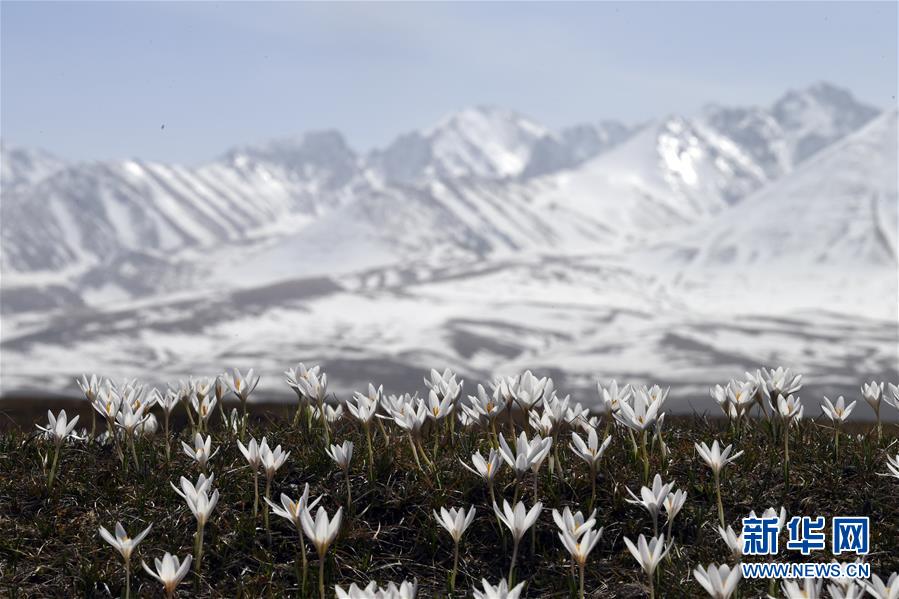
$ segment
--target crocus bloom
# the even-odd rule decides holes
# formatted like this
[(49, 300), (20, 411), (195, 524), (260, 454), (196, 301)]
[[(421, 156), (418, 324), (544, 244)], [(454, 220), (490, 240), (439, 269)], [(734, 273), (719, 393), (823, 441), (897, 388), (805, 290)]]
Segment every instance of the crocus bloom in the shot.
[(520, 478), (529, 470), (542, 463), (550, 451), (552, 443), (552, 438), (543, 438), (537, 434), (529, 441), (526, 434), (523, 430), (516, 441), (515, 452), (510, 448), (503, 436), (499, 436), (500, 453), (502, 457), (516, 472), (516, 476)]
[(624, 537), (625, 544), (632, 555), (639, 564), (646, 574), (649, 580), (650, 588), (650, 597), (654, 599), (655, 595), (654, 588), (654, 573), (659, 564), (671, 548), (671, 544), (665, 546), (665, 539), (664, 534), (657, 538), (653, 536), (648, 543), (646, 539), (641, 533), (636, 544), (632, 542), (629, 538)]
[(74, 435), (72, 433), (79, 420), (78, 414), (69, 422), (65, 410), (61, 410), (57, 416), (54, 416), (52, 412), (48, 410), (47, 415), (49, 424), (45, 427), (37, 425), (38, 429), (44, 432), (45, 436), (52, 441), (57, 447), (62, 445), (67, 438)]
[(785, 599), (816, 599), (820, 598), (823, 585), (823, 580), (811, 578), (802, 579), (802, 585), (798, 581), (790, 580), (782, 582), (782, 589)]
[(519, 599), (519, 598), (526, 582), (522, 582), (511, 588), (509, 586), (505, 579), (501, 580), (497, 585), (491, 585), (486, 579), (482, 579), (482, 590), (472, 589), (472, 592), (475, 599)]
[(326, 450), (327, 455), (343, 470), (348, 470), (353, 454), (354, 444), (350, 441), (344, 441), (341, 445), (331, 444)]
[(563, 544), (570, 554), (574, 563), (578, 564), (580, 575), (579, 595), (580, 599), (584, 599), (585, 594), (584, 581), (584, 570), (589, 553), (595, 548), (601, 538), (603, 531), (602, 527), (598, 530), (590, 527), (582, 531), (580, 535), (576, 536), (565, 530), (559, 533), (559, 537)]
[(494, 511), (498, 519), (508, 527), (513, 537), (514, 543), (509, 575), (508, 577), (510, 581), (514, 582), (513, 576), (519, 542), (527, 530), (536, 523), (542, 509), (542, 502), (537, 502), (528, 512), (524, 503), (520, 501), (515, 504), (514, 509), (504, 498), (502, 512), (496, 503), (493, 504)]
[(725, 529), (719, 526), (718, 529), (719, 534), (731, 552), (731, 555), (734, 561), (739, 562), (742, 560), (744, 539), (743, 541), (743, 534), (737, 535), (731, 526), (729, 526)]
[(729, 599), (736, 589), (739, 583), (742, 574), (740, 566), (732, 568), (727, 565), (720, 565), (710, 564), (707, 569), (699, 566), (692, 571), (697, 581), (713, 599)]
[(872, 573), (870, 580), (861, 581), (868, 593), (877, 599), (899, 599), (899, 573), (893, 572), (885, 584), (878, 575)]
[(211, 444), (212, 440), (211, 435), (207, 436), (205, 441), (199, 432), (197, 432), (194, 439), (194, 448), (182, 441), (182, 446), (184, 453), (196, 461), (201, 470), (205, 470), (207, 462), (218, 453), (218, 447), (213, 453)]
[(611, 442), (612, 436), (607, 436), (600, 446), (597, 433), (595, 429), (591, 428), (588, 431), (588, 439), (586, 443), (576, 432), (572, 432), (572, 441), (570, 445), (573, 452), (590, 466), (594, 471)]
[(823, 413), (829, 417), (834, 423), (841, 423), (846, 421), (857, 403), (856, 401), (851, 402), (847, 407), (843, 396), (839, 396), (835, 404), (831, 402), (831, 400), (825, 396), (823, 399), (822, 409)]
[(142, 561), (142, 565), (145, 571), (163, 584), (165, 594), (167, 598), (173, 597), (176, 588), (186, 575), (189, 570), (193, 559), (191, 555), (187, 555), (182, 563), (178, 557), (166, 552), (161, 560), (158, 558), (154, 558), (155, 566), (155, 571), (150, 568), (146, 563)]
[(466, 469), (479, 476), (487, 483), (491, 484), (500, 468), (502, 463), (500, 454), (496, 450), (491, 449), (486, 460), (479, 451), (473, 454), (471, 460), (474, 468), (465, 463), (460, 460), (460, 462)]
[(130, 537), (120, 522), (117, 522), (115, 528), (115, 535), (111, 534), (108, 530), (101, 526), (99, 530), (101, 537), (121, 554), (125, 562), (126, 584), (126, 599), (130, 598), (130, 563), (132, 555), (138, 544), (144, 539), (151, 529), (152, 525), (149, 526), (135, 537)]
[(660, 474), (656, 474), (651, 488), (645, 486), (641, 487), (639, 497), (627, 488), (627, 490), (633, 499), (626, 499), (629, 503), (643, 506), (649, 513), (653, 519), (654, 533), (658, 534), (658, 515), (663, 508), (668, 495), (674, 486), (674, 483), (663, 484)]
[(448, 509), (441, 507), (439, 515), (436, 509), (433, 513), (435, 518), (441, 526), (445, 528), (452, 538), (455, 543), (458, 543), (464, 533), (474, 520), (475, 512), (474, 506), (471, 506), (467, 513), (463, 508), (456, 509), (452, 508)]
[(454, 559), (453, 568), (450, 579), (450, 591), (454, 593), (456, 576), (458, 568), (458, 548), (460, 540), (466, 529), (470, 526), (474, 519), (475, 513), (475, 509), (472, 505), (467, 514), (463, 508), (446, 510), (448, 509), (441, 507), (439, 515), (435, 509), (434, 513), (435, 519), (445, 528), (452, 538), (454, 542)]
[(386, 587), (379, 587), (376, 582), (372, 581), (362, 589), (354, 583), (347, 589), (345, 590), (339, 585), (334, 586), (337, 599), (414, 599), (417, 594), (417, 579), (411, 582), (405, 581), (398, 585), (392, 582), (388, 583)]
[(716, 476), (720, 474), (721, 470), (727, 465), (736, 459), (745, 452), (740, 451), (732, 455), (733, 449), (733, 445), (728, 445), (722, 450), (717, 440), (715, 440), (710, 448), (703, 442), (694, 445), (697, 452), (711, 469)]
[(279, 506), (267, 498), (265, 500), (271, 507), (275, 514), (291, 522), (294, 526), (297, 532), (300, 543), (300, 552), (302, 560), (302, 578), (300, 582), (302, 589), (305, 589), (308, 569), (308, 562), (302, 528), (302, 515), (304, 511), (314, 509), (321, 499), (320, 496), (313, 501), (309, 501), (310, 488), (308, 483), (305, 483), (304, 492), (297, 501), (292, 500), (290, 497), (282, 493), (280, 497), (281, 505)]
[(561, 513), (556, 509), (552, 509), (552, 518), (562, 533), (566, 533), (577, 539), (594, 526), (596, 522), (595, 518), (596, 510), (592, 511), (587, 519), (581, 511), (572, 513), (567, 505)]
[(324, 567), (327, 550), (336, 538), (340, 528), (342, 517), (342, 508), (338, 509), (333, 518), (329, 519), (328, 515), (323, 507), (319, 507), (314, 520), (308, 508), (301, 512), (301, 522), (303, 531), (316, 548), (319, 558), (319, 589), (320, 599), (325, 599), (324, 582)]

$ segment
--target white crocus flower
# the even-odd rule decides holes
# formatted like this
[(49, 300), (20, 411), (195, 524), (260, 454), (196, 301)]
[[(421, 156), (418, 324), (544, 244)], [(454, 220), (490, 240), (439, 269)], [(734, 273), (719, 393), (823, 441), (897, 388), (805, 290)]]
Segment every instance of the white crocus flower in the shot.
[(861, 581), (868, 593), (876, 599), (899, 599), (899, 573), (893, 572), (889, 577), (886, 583), (876, 574), (872, 574), (870, 579)]
[(884, 400), (898, 410), (899, 410), (899, 386), (891, 383), (887, 385), (889, 393), (889, 397), (885, 394)]
[(710, 564), (707, 569), (699, 566), (692, 571), (697, 581), (713, 599), (729, 599), (736, 589), (741, 578), (742, 572), (740, 567), (731, 567), (727, 565), (722, 565)]
[(625, 544), (632, 555), (647, 575), (649, 582), (651, 599), (655, 597), (654, 574), (656, 569), (661, 561), (671, 548), (671, 544), (665, 545), (665, 536), (653, 537), (647, 542), (646, 538), (641, 534), (638, 539), (636, 544), (626, 537), (623, 538)]
[(267, 498), (265, 500), (275, 514), (287, 520), (293, 524), (297, 532), (300, 548), (302, 567), (302, 577), (299, 582), (305, 593), (308, 570), (308, 561), (302, 527), (302, 515), (304, 511), (314, 509), (320, 501), (321, 497), (309, 502), (310, 488), (306, 482), (302, 496), (295, 501), (283, 492), (280, 497), (281, 504), (277, 505)]
[(683, 490), (679, 490), (668, 493), (663, 504), (666, 515), (668, 530), (668, 535), (670, 539), (674, 520), (684, 505), (687, 498), (687, 492)]
[(874, 380), (869, 383), (863, 384), (861, 388), (861, 392), (864, 399), (875, 413), (878, 439), (878, 442), (882, 437), (881, 407), (884, 396), (884, 382), (878, 383)]
[(847, 407), (843, 396), (839, 396), (835, 404), (828, 398), (824, 395), (822, 409), (823, 413), (835, 423), (843, 423), (848, 419), (857, 402), (853, 401)]
[(828, 398), (824, 396), (821, 408), (823, 413), (829, 417), (834, 424), (834, 442), (836, 457), (839, 458), (839, 452), (840, 430), (842, 425), (849, 417), (857, 402), (854, 401), (846, 407), (843, 396), (839, 396), (835, 404)]
[(454, 406), (461, 394), (464, 383), (464, 381), (457, 381), (457, 376), (451, 369), (447, 368), (442, 374), (433, 369), (430, 372), (430, 378), (425, 378), (424, 381), (429, 390), (429, 396), (432, 392), (441, 405), (446, 399)]
[(529, 369), (522, 374), (514, 388), (513, 393), (515, 401), (527, 416), (530, 410), (545, 398), (552, 394), (553, 384), (552, 380), (546, 377), (536, 378)]
[(247, 404), (249, 396), (255, 389), (260, 380), (259, 376), (254, 374), (254, 370), (251, 367), (245, 376), (241, 374), (240, 370), (235, 368), (229, 373), (225, 373), (222, 377), (227, 385), (240, 401), (242, 410), (242, 416), (240, 436), (244, 438), (246, 434), (246, 430), (248, 415), (248, 409)]
[(727, 546), (731, 553), (732, 559), (737, 562), (742, 561), (744, 538), (742, 534), (737, 535), (731, 526), (727, 526), (727, 528), (718, 527), (719, 534)]
[(450, 535), (455, 543), (459, 542), (461, 537), (474, 520), (475, 510), (474, 506), (471, 506), (467, 513), (463, 508), (456, 509), (452, 508), (448, 509), (441, 507), (439, 514), (434, 510), (434, 517), (438, 522)]
[(525, 582), (522, 582), (511, 588), (504, 578), (496, 585), (491, 585), (487, 579), (482, 579), (482, 590), (472, 589), (474, 599), (519, 599), (524, 588)]
[(254, 481), (254, 502), (253, 513), (254, 519), (258, 514), (259, 495), (258, 488), (258, 478), (259, 472), (262, 467), (262, 459), (260, 451), (261, 444), (267, 447), (267, 441), (264, 436), (259, 444), (252, 436), (246, 446), (238, 439), (237, 444), (240, 451), (246, 460), (253, 473)]
[(326, 450), (327, 455), (342, 469), (345, 470), (349, 469), (353, 454), (354, 444), (350, 441), (344, 441), (341, 445), (331, 444)]
[(324, 574), (325, 557), (329, 548), (336, 538), (339, 532), (342, 519), (342, 508), (338, 509), (333, 518), (329, 518), (327, 512), (323, 507), (319, 507), (314, 520), (308, 508), (303, 510), (300, 517), (303, 531), (315, 547), (319, 557), (319, 589), (320, 599), (325, 599)]
[(352, 503), (352, 497), (349, 473), (350, 466), (353, 454), (354, 446), (353, 442), (349, 441), (345, 441), (340, 445), (330, 445), (326, 450), (327, 455), (343, 470), (347, 491), (347, 504), (348, 510)]
[(102, 538), (116, 549), (120, 553), (124, 560), (126, 577), (126, 599), (130, 598), (130, 563), (132, 555), (137, 546), (146, 536), (150, 532), (152, 525), (149, 526), (135, 537), (130, 537), (120, 522), (117, 522), (115, 528), (115, 535), (111, 534), (108, 530), (101, 526), (99, 532)]
[(214, 490), (210, 496), (207, 492), (212, 482), (212, 478), (206, 479), (201, 475), (197, 485), (192, 485), (183, 476), (181, 482), (184, 493), (182, 494), (189, 509), (196, 519), (197, 525), (197, 530), (195, 534), (195, 552), (196, 558), (194, 563), (196, 572), (199, 577), (202, 562), (204, 535), (205, 527), (219, 500), (219, 490)]
[(822, 597), (823, 579), (805, 578), (802, 582), (791, 580), (784, 581), (781, 586), (785, 599), (818, 599)]
[(660, 474), (656, 474), (653, 480), (652, 487), (641, 486), (639, 497), (628, 489), (626, 489), (632, 498), (625, 500), (629, 503), (642, 506), (649, 512), (653, 520), (654, 534), (658, 535), (658, 518), (659, 514), (663, 508), (668, 495), (673, 490), (674, 482), (663, 484)]
[(585, 517), (583, 513), (579, 511), (572, 513), (567, 505), (561, 513), (556, 509), (552, 510), (553, 519), (560, 531), (569, 535), (576, 540), (595, 525), (596, 509), (590, 513), (589, 517)]
[(726, 466), (734, 461), (745, 452), (741, 451), (732, 454), (733, 450), (733, 445), (728, 445), (722, 450), (717, 440), (715, 440), (710, 448), (703, 442), (699, 444), (694, 444), (697, 452), (711, 469), (713, 473), (719, 516), (719, 522), (722, 527), (725, 525), (725, 521), (720, 488), (720, 473)]
[(589, 504), (591, 508), (595, 502), (596, 494), (596, 487), (597, 469), (602, 457), (612, 441), (611, 435), (607, 436), (600, 445), (597, 432), (594, 427), (588, 427), (587, 432), (588, 439), (586, 443), (576, 432), (572, 432), (572, 440), (570, 447), (574, 453), (588, 464), (590, 470), (591, 488), (591, 499)]
[(458, 569), (459, 542), (464, 533), (474, 520), (475, 514), (475, 507), (472, 505), (467, 513), (461, 508), (457, 509), (453, 508), (448, 509), (441, 507), (439, 515), (436, 509), (433, 513), (436, 520), (450, 535), (454, 543), (454, 561), (449, 583), (451, 592), (455, 592), (455, 582)]
[(504, 498), (502, 511), (496, 503), (493, 504), (494, 511), (497, 517), (510, 531), (514, 541), (512, 557), (508, 579), (514, 583), (514, 570), (520, 540), (528, 529), (535, 524), (542, 510), (542, 503), (538, 502), (528, 511), (524, 503), (520, 501), (515, 504), (514, 509)]
[(803, 375), (794, 375), (791, 370), (779, 367), (775, 369), (761, 369), (758, 378), (765, 386), (770, 397), (775, 397), (779, 395), (787, 396), (798, 392), (802, 387), (801, 381)]
[(283, 451), (281, 445), (277, 445), (273, 451), (264, 439), (259, 448), (259, 454), (261, 465), (266, 477), (265, 493), (264, 497), (267, 503), (264, 506), (264, 524), (268, 535), (270, 536), (269, 516), (268, 501), (271, 496), (271, 484), (276, 472), (286, 461), (291, 453)]
[(520, 479), (526, 472), (541, 464), (551, 450), (552, 438), (544, 438), (535, 434), (533, 438), (529, 440), (526, 434), (523, 430), (516, 440), (515, 450), (513, 451), (502, 436), (499, 437), (500, 453), (505, 462), (516, 472), (516, 477)]
[(68, 437), (74, 437), (73, 432), (79, 420), (78, 414), (71, 420), (69, 421), (65, 410), (63, 409), (56, 416), (50, 411), (47, 412), (48, 423), (46, 427), (37, 425), (37, 428), (43, 432), (45, 437), (50, 440), (58, 447), (62, 445)]
[(339, 404), (335, 406), (328, 404), (324, 404), (322, 408), (313, 408), (312, 414), (314, 420), (321, 420), (322, 409), (325, 416), (325, 422), (332, 424), (341, 420), (345, 414), (345, 412), (343, 404)]
[(612, 437), (608, 435), (600, 445), (598, 435), (595, 429), (589, 428), (587, 432), (588, 439), (586, 443), (576, 432), (572, 432), (572, 441), (570, 445), (572, 451), (589, 465), (595, 471), (604, 453), (611, 443)]
[(598, 543), (602, 536), (603, 528), (596, 530), (591, 526), (582, 531), (577, 535), (573, 534), (567, 530), (560, 531), (559, 536), (562, 543), (571, 556), (572, 560), (579, 567), (579, 599), (584, 599), (585, 595), (585, 582), (584, 578), (586, 561), (590, 553)]
[(392, 582), (383, 587), (379, 587), (376, 582), (372, 581), (362, 589), (354, 583), (347, 589), (345, 590), (339, 585), (334, 586), (337, 599), (415, 599), (417, 592), (417, 579), (411, 582), (405, 581), (398, 585)]
[(212, 452), (212, 439), (211, 434), (204, 439), (202, 435), (199, 432), (195, 435), (193, 447), (182, 441), (182, 446), (184, 453), (197, 462), (201, 470), (205, 470), (208, 461), (218, 453), (219, 448)]
[(146, 562), (142, 561), (142, 565), (145, 571), (162, 583), (167, 599), (171, 599), (174, 595), (176, 588), (184, 578), (189, 570), (193, 559), (191, 555), (187, 555), (183, 561), (180, 561), (178, 557), (166, 552), (161, 560), (157, 558), (154, 559), (155, 567), (155, 571), (148, 566)]
[(463, 411), (468, 414), (471, 418), (477, 420), (484, 428), (489, 429), (495, 438), (496, 434), (495, 423), (497, 418), (505, 408), (505, 404), (498, 396), (498, 387), (493, 393), (489, 395), (480, 383), (477, 387), (477, 396), (468, 395), (470, 406), (463, 404), (461, 406)]
[(616, 380), (612, 379), (608, 386), (604, 387), (598, 383), (597, 386), (598, 392), (606, 409), (606, 413), (611, 416), (619, 410), (621, 403), (629, 401), (632, 391), (631, 386), (627, 384), (620, 388)]
[(648, 391), (644, 388), (637, 388), (633, 394), (630, 402), (622, 401), (618, 403), (618, 411), (611, 413), (617, 421), (637, 433), (642, 433), (653, 427), (658, 419), (663, 401), (653, 401)]
[(803, 416), (804, 409), (798, 397), (791, 395), (785, 397), (782, 395), (777, 395), (776, 409), (772, 403), (772, 408), (780, 417), (783, 422), (784, 458), (784, 476), (785, 480), (789, 480), (789, 466), (790, 462), (789, 451), (789, 434), (792, 424), (801, 420)]
[(371, 437), (371, 423), (378, 411), (383, 394), (383, 386), (379, 386), (377, 389), (369, 382), (367, 395), (359, 392), (355, 392), (351, 401), (346, 404), (352, 416), (361, 423), (365, 432), (368, 452), (368, 464), (369, 480), (374, 481), (373, 465), (374, 463), (374, 456)]
[(214, 480), (214, 474), (206, 475), (201, 473), (198, 478), (196, 484), (193, 483), (185, 477), (180, 477), (180, 489), (170, 482), (171, 486), (176, 493), (188, 502), (192, 499), (195, 500), (198, 494), (209, 490)]

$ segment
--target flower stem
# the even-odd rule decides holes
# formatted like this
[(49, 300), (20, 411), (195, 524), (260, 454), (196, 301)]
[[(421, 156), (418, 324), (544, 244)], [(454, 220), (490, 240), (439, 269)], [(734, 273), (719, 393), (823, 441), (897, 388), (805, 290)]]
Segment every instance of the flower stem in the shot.
[[(269, 524), (269, 505), (267, 500), (263, 507), (264, 523), (266, 531), (268, 544), (270, 546), (272, 542), (270, 525)], [(265, 498), (270, 501), (271, 476), (266, 476)]]
[(716, 496), (718, 511), (720, 525), (722, 529), (725, 527), (725, 519), (720, 487), (720, 475), (717, 471), (714, 473), (714, 477), (716, 492)]
[(585, 565), (583, 562), (579, 567), (579, 599), (585, 599)]
[(306, 554), (306, 549), (302, 530), (297, 527), (298, 538), (299, 536), (300, 551), (302, 571), (301, 588), (300, 596), (305, 596), (306, 591), (308, 568), (308, 562)]
[(514, 584), (514, 570), (518, 551), (519, 539), (515, 538), (513, 541), (513, 550), (509, 572), (508, 577), (510, 589)]
[(125, 562), (126, 584), (125, 599), (130, 599), (130, 563), (128, 559)]
[(50, 472), (48, 478), (48, 490), (52, 490), (53, 485), (55, 478), (57, 470), (59, 457), (61, 448), (60, 444), (56, 444), (54, 452), (54, 456)]
[(319, 561), (319, 576), (318, 582), (320, 599), (325, 599), (324, 573), (325, 556), (321, 554)]
[(349, 467), (347, 466), (344, 470), (345, 479), (347, 491), (347, 509), (349, 512), (352, 508), (352, 500), (351, 487), (349, 475)]
[(254, 501), (253, 512), (254, 522), (258, 515), (259, 495), (259, 486), (258, 481), (259, 475), (258, 470), (254, 470)]
[(371, 435), (370, 424), (366, 422), (364, 426), (365, 429), (368, 453), (368, 461), (369, 481), (371, 484), (374, 480), (373, 469), (373, 461), (374, 461)]
[(458, 542), (454, 542), (454, 556), (453, 569), (450, 578), (450, 592), (453, 593), (455, 592), (455, 583), (457, 574), (458, 564), (459, 550), (459, 546)]

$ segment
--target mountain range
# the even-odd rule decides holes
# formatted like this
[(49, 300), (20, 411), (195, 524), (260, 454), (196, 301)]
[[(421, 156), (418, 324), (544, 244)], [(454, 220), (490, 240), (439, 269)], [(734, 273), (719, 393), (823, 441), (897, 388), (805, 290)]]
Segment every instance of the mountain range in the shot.
[[(728, 107), (710, 104), (694, 115), (670, 115), (637, 125), (605, 120), (555, 131), (509, 109), (485, 106), (470, 107), (367, 153), (356, 152), (337, 131), (321, 131), (231, 149), (206, 164), (187, 166), (144, 161), (70, 162), (43, 152), (2, 144), (2, 161), (2, 392), (39, 388), (72, 392), (68, 377), (85, 369), (164, 380), (192, 369), (247, 364), (271, 368), (273, 376), (298, 359), (326, 362), (356, 386), (365, 376), (412, 386), (420, 369), (448, 365), (481, 379), (524, 367), (547, 368), (575, 389), (588, 389), (591, 377), (612, 375), (694, 386), (779, 358), (807, 368), (829, 387), (876, 374), (895, 377), (897, 273), (896, 110), (871, 107), (837, 86), (820, 83), (785, 94), (768, 107)], [(853, 332), (840, 348), (821, 349), (821, 337), (838, 335)], [(65, 373), (53, 361), (67, 355)]]

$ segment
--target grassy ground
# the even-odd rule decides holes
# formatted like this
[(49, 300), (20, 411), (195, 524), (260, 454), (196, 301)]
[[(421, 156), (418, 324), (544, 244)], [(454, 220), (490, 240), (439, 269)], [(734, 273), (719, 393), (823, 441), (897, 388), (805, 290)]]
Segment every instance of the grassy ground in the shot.
[[(65, 447), (55, 488), (48, 494), (38, 452), (44, 445), (28, 430), (12, 427), (0, 435), (0, 595), (8, 597), (120, 596), (124, 587), (121, 559), (98, 535), (98, 526), (112, 527), (119, 519), (132, 534), (152, 523), (153, 529), (137, 550), (137, 561), (161, 556), (162, 552), (191, 553), (196, 521), (168, 484), (183, 475), (195, 480), (197, 471), (173, 440), (172, 462), (165, 461), (161, 434), (137, 447), (144, 473), (123, 469), (112, 449), (78, 443)], [(659, 597), (702, 597), (703, 592), (690, 573), (695, 565), (727, 562), (730, 554), (716, 531), (717, 511), (710, 472), (694, 453), (693, 442), (717, 439), (735, 444), (746, 453), (727, 469), (722, 484), (727, 521), (738, 531), (749, 510), (783, 505), (790, 515), (854, 515), (871, 517), (872, 570), (882, 575), (899, 569), (899, 480), (877, 475), (885, 471), (885, 448), (897, 453), (896, 427), (889, 427), (880, 445), (872, 437), (843, 438), (840, 460), (834, 458), (831, 429), (808, 421), (792, 432), (790, 486), (784, 484), (781, 443), (758, 425), (736, 438), (722, 421), (680, 416), (666, 423), (666, 441), (672, 454), (664, 465), (656, 450), (651, 469), (690, 494), (674, 525), (675, 547), (661, 567)], [(448, 596), (447, 581), (453, 546), (446, 532), (434, 523), (433, 508), (476, 505), (478, 517), (462, 539), (456, 597), (470, 596), (469, 589), (484, 576), (495, 583), (508, 572), (510, 548), (505, 550), (482, 482), (458, 464), (476, 449), (486, 452), (487, 441), (465, 432), (440, 449), (437, 475), (418, 471), (405, 437), (375, 438), (375, 481), (367, 480), (365, 442), (354, 423), (339, 424), (336, 439), (356, 441), (351, 478), (354, 506), (326, 563), (329, 595), (334, 583), (419, 579), (419, 597)], [(296, 533), (289, 522), (272, 515), (272, 543), (268, 545), (261, 516), (252, 518), (252, 476), (229, 434), (214, 429), (214, 446), (223, 446), (211, 463), (221, 498), (207, 529), (201, 580), (190, 574), (181, 586), (182, 596), (215, 597), (300, 596), (295, 573)], [(641, 597), (646, 595), (645, 579), (621, 539), (651, 532), (652, 524), (644, 509), (626, 503), (626, 487), (639, 490), (643, 469), (630, 453), (628, 437), (618, 434), (602, 463), (598, 486), (598, 521), (606, 532), (587, 563), (587, 597)], [(591, 494), (586, 466), (570, 453), (567, 434), (558, 446), (566, 478), (550, 477), (544, 464), (538, 491), (545, 509), (537, 524), (536, 552), (530, 550), (530, 534), (523, 543), (515, 578), (527, 580), (526, 597), (570, 597), (573, 591), (568, 557), (559, 540), (549, 510), (567, 505), (585, 508)], [(274, 479), (273, 497), (284, 491), (295, 498), (307, 481), (330, 514), (345, 502), (344, 480), (323, 450), (321, 436), (290, 427), (283, 418), (258, 413), (250, 432), (280, 444), (293, 453)], [(160, 585), (138, 568), (132, 579), (132, 596), (161, 596)], [(742, 597), (761, 596), (769, 588), (765, 582), (741, 582)], [(500, 476), (502, 495), (512, 499), (511, 474), (506, 468)], [(309, 596), (315, 592), (317, 559), (311, 554)], [(829, 550), (812, 555), (810, 561), (830, 561)], [(782, 552), (779, 559), (799, 561), (799, 553)], [(529, 479), (523, 497), (529, 507), (533, 502)]]

